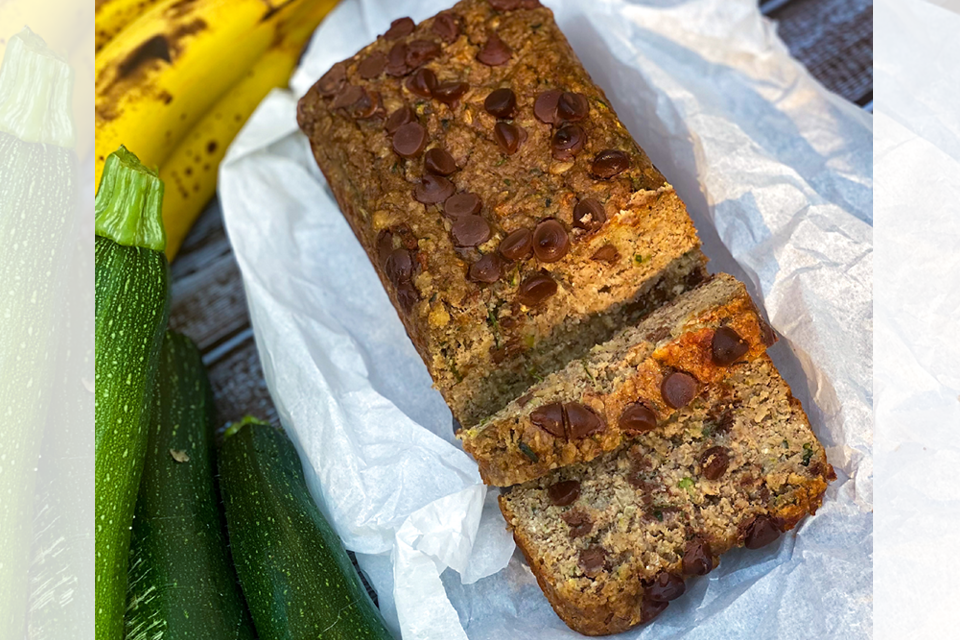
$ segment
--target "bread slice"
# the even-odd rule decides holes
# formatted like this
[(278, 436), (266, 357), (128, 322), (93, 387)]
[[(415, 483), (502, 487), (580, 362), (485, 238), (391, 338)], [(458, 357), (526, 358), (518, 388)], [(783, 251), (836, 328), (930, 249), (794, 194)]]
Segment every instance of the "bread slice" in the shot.
[(604, 452), (616, 449), (626, 440), (668, 419), (679, 406), (685, 405), (707, 385), (723, 378), (733, 363), (752, 360), (762, 354), (775, 336), (759, 314), (743, 285), (730, 275), (719, 274), (654, 312), (639, 324), (624, 329), (610, 341), (594, 347), (585, 358), (573, 362), (529, 389), (525, 394), (477, 426), (458, 432), (464, 448), (478, 461), (483, 482), (505, 487), (535, 479), (558, 467), (590, 460)]
[(655, 430), (642, 434), (626, 447), (588, 463), (565, 467), (537, 480), (505, 491), (499, 498), (501, 510), (540, 585), (557, 614), (571, 628), (588, 636), (616, 633), (652, 619), (684, 591), (684, 579), (712, 571), (720, 555), (736, 545), (753, 549), (765, 546), (819, 507), (828, 482), (836, 477), (800, 405), (765, 354), (752, 362), (736, 365), (725, 379), (715, 384)]

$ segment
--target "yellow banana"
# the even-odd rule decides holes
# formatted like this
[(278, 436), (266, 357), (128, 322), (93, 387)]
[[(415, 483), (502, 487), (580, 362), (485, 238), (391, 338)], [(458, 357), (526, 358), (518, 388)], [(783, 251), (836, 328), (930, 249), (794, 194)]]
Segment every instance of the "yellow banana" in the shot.
[(102, 48), (113, 39), (128, 25), (154, 5), (158, 4), (161, 0), (97, 0), (95, 18), (95, 52), (99, 53)]
[(0, 0), (0, 61), (2, 61), (5, 46), (11, 37), (26, 26), (43, 39), (52, 50), (64, 56), (74, 49), (86, 29), (90, 9), (87, 2), (75, 0)]
[(235, 84), (272, 43), (281, 40), (285, 29), (296, 22), (309, 0), (198, 0), (188, 4), (180, 0), (164, 0), (127, 27), (95, 57), (95, 184), (99, 183), (105, 157), (122, 144), (149, 166), (161, 165), (184, 136), (229, 88)]
[(164, 224), (167, 236), (167, 258), (172, 260), (193, 223), (215, 193), (218, 167), (229, 145), (258, 105), (272, 88), (286, 86), (299, 58), (300, 53), (319, 22), (336, 4), (338, 0), (318, 0), (313, 3), (309, 14), (297, 22), (279, 43), (270, 48), (191, 130), (160, 167), (160, 175), (166, 186), (163, 209)]

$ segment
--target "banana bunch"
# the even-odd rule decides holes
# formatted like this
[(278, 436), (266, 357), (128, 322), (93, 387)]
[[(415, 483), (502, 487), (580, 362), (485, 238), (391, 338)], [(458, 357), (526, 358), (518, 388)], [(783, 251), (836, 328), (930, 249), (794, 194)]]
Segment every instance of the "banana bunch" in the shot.
[[(99, 183), (105, 157), (123, 143), (148, 166), (158, 166), (167, 188), (163, 214), (167, 237), (167, 256), (172, 259), (197, 216), (215, 193), (217, 168), (232, 140), (262, 99), (272, 88), (286, 85), (303, 48), (320, 21), (336, 5), (336, 0), (103, 0), (98, 3), (95, 73), (95, 182)], [(120, 16), (136, 15), (130, 8), (150, 7), (132, 22), (122, 25)]]

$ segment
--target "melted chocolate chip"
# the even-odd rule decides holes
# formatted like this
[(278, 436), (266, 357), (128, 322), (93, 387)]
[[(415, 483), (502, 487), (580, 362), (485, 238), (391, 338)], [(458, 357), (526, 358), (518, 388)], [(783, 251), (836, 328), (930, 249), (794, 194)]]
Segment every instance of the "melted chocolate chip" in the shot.
[(644, 623), (650, 622), (663, 612), (668, 606), (669, 602), (661, 602), (652, 600), (648, 598), (644, 598), (641, 604), (641, 622)]
[(551, 149), (553, 158), (562, 161), (566, 161), (571, 159), (582, 150), (586, 140), (586, 135), (583, 129), (579, 125), (567, 123), (561, 126), (554, 134), (551, 140)]
[(396, 293), (399, 303), (404, 312), (409, 313), (420, 299), (419, 293), (411, 282), (402, 282), (397, 286)]
[(520, 4), (520, 0), (489, 0), (489, 4), (494, 10), (501, 11), (511, 11), (517, 9)]
[(376, 243), (377, 255), (380, 261), (381, 265), (383, 265), (393, 249), (393, 235), (389, 229), (382, 229), (377, 236)]
[(582, 550), (579, 555), (579, 565), (584, 574), (588, 577), (595, 578), (603, 569), (605, 565), (607, 553), (603, 547), (596, 545)]
[(363, 60), (358, 67), (359, 76), (364, 79), (372, 79), (380, 75), (383, 71), (387, 62), (387, 58), (385, 54), (381, 52), (374, 52)]
[(534, 9), (543, 7), (542, 3), (538, 0), (519, 0), (518, 4), (519, 8), (528, 9)]
[(523, 280), (518, 288), (517, 299), (524, 305), (528, 307), (533, 307), (540, 304), (550, 297), (556, 294), (558, 288), (557, 284), (547, 272), (541, 272), (530, 276)]
[(469, 83), (458, 81), (446, 81), (438, 85), (433, 92), (433, 97), (443, 103), (452, 105), (458, 101), (469, 89)]
[(482, 201), (475, 193), (465, 192), (450, 196), (443, 204), (444, 214), (451, 218), (455, 218), (468, 215), (475, 215), (481, 212), (482, 205)]
[(384, 264), (384, 270), (389, 280), (396, 286), (403, 282), (411, 281), (413, 275), (414, 265), (413, 259), (410, 252), (403, 248), (393, 249), (388, 256)]
[(437, 15), (430, 29), (435, 33), (445, 42), (449, 44), (455, 41), (460, 36), (460, 27), (455, 14), (445, 12)]
[(452, 155), (443, 148), (435, 147), (428, 150), (424, 157), (424, 166), (426, 170), (436, 175), (444, 176), (448, 176), (455, 172), (458, 168)]
[(361, 87), (354, 85), (346, 85), (335, 97), (331, 105), (331, 109), (344, 108), (349, 107), (357, 103), (367, 94)]
[(683, 578), (677, 575), (665, 572), (661, 572), (657, 576), (651, 586), (646, 589), (645, 594), (650, 600), (661, 602), (669, 602), (681, 596), (685, 591), (685, 584)]
[(405, 85), (408, 90), (419, 96), (427, 98), (431, 97), (433, 91), (436, 87), (438, 83), (437, 77), (433, 71), (429, 69), (419, 69), (406, 80)]
[(416, 122), (410, 122), (399, 127), (394, 134), (392, 143), (395, 153), (405, 158), (414, 158), (422, 152), (426, 144), (427, 138), (427, 131), (423, 126)]
[(507, 119), (511, 118), (515, 114), (516, 106), (516, 96), (512, 89), (508, 88), (501, 88), (495, 90), (488, 95), (484, 102), (484, 109), (491, 115), (497, 118)]
[(468, 271), (468, 276), (470, 280), (483, 283), (491, 284), (499, 280), (502, 274), (502, 259), (497, 253), (490, 253), (483, 256), (476, 262), (471, 265)]
[(579, 121), (586, 117), (589, 111), (588, 101), (582, 94), (571, 92), (564, 92), (559, 98), (557, 106), (557, 114), (560, 119), (570, 121)]
[(610, 149), (599, 152), (596, 156), (591, 166), (591, 174), (600, 179), (609, 179), (623, 172), (628, 168), (630, 163), (628, 155), (622, 151), (613, 149)]
[(504, 122), (497, 122), (494, 127), (494, 136), (498, 145), (505, 154), (512, 155), (517, 152), (521, 144), (523, 137), (521, 129), (515, 125)]
[(537, 119), (546, 124), (554, 124), (557, 120), (559, 99), (563, 92), (557, 89), (553, 89), (542, 93), (536, 98), (534, 105), (534, 114)]
[(661, 392), (667, 405), (675, 409), (681, 408), (687, 405), (696, 395), (698, 391), (698, 384), (696, 379), (688, 373), (682, 372), (673, 372), (665, 377), (661, 386)]
[(561, 517), (570, 528), (569, 533), (569, 538), (574, 539), (589, 534), (593, 527), (593, 523), (589, 515), (580, 509), (575, 508), (562, 513)]
[(682, 568), (684, 573), (690, 575), (705, 575), (713, 569), (713, 563), (712, 552), (708, 542), (699, 538), (688, 542), (682, 560)]
[(533, 236), (529, 229), (522, 228), (515, 231), (506, 236), (501, 242), (499, 248), (499, 252), (503, 257), (512, 262), (525, 259), (530, 254), (533, 244)]
[(443, 202), (453, 194), (455, 190), (455, 186), (448, 179), (428, 173), (422, 176), (421, 180), (414, 189), (414, 197), (417, 201), (427, 205), (436, 204)]
[(718, 480), (726, 471), (729, 465), (730, 458), (727, 449), (721, 446), (715, 446), (704, 451), (700, 458), (700, 463), (702, 471), (702, 475), (709, 480)]
[(533, 233), (533, 251), (539, 261), (545, 263), (552, 263), (561, 259), (567, 254), (570, 244), (567, 232), (557, 220), (549, 218), (539, 222)]
[(361, 99), (347, 109), (351, 116), (357, 119), (364, 119), (372, 117), (381, 110), (382, 106), (380, 95), (376, 92), (368, 92), (364, 90)]
[(620, 260), (620, 255), (615, 246), (608, 244), (601, 247), (591, 256), (591, 260), (603, 262), (610, 264), (613, 264)]
[(607, 219), (603, 205), (596, 198), (586, 198), (578, 202), (573, 211), (573, 227), (580, 228), (592, 232), (598, 230), (604, 223)]
[(315, 86), (319, 94), (323, 97), (330, 97), (338, 93), (346, 81), (346, 65), (341, 62), (332, 66), (318, 81)]
[(765, 346), (769, 347), (776, 343), (777, 339), (775, 331), (770, 324), (763, 320), (760, 321), (761, 338)]
[(604, 430), (606, 426), (600, 417), (590, 408), (580, 403), (572, 402), (564, 405), (564, 409), (567, 417), (567, 429), (568, 437), (572, 439), (582, 438)]
[(477, 60), (486, 65), (491, 66), (500, 66), (507, 63), (510, 59), (512, 55), (512, 50), (499, 36), (496, 32), (492, 32), (488, 39), (477, 55)]
[(411, 107), (404, 105), (392, 113), (387, 119), (385, 123), (385, 130), (389, 135), (393, 135), (403, 125), (416, 121), (416, 115)]
[(560, 506), (567, 506), (573, 503), (580, 496), (580, 482), (576, 480), (568, 480), (555, 483), (549, 487), (547, 491), (548, 497), (553, 505)]
[(411, 70), (406, 63), (406, 57), (408, 48), (406, 44), (401, 42), (394, 45), (388, 53), (388, 59), (386, 67), (386, 73), (391, 76), (398, 77), (405, 75)]
[(744, 543), (747, 548), (753, 550), (761, 548), (774, 541), (780, 536), (780, 530), (770, 517), (761, 515), (754, 518), (747, 528)]
[(415, 28), (415, 23), (410, 17), (402, 17), (392, 22), (390, 27), (383, 37), (389, 40), (394, 40), (405, 37), (413, 32)]
[(712, 351), (712, 359), (715, 364), (722, 366), (726, 366), (734, 363), (749, 351), (749, 344), (739, 336), (735, 330), (726, 326), (717, 329), (714, 334), (711, 345)]
[(657, 427), (657, 421), (656, 414), (644, 404), (640, 402), (636, 402), (628, 405), (621, 414), (618, 424), (621, 431), (632, 434), (637, 434), (651, 431)]
[(440, 44), (427, 40), (414, 40), (409, 43), (405, 58), (406, 65), (411, 69), (415, 69), (439, 56), (441, 52)]
[(492, 233), (489, 225), (485, 219), (477, 215), (464, 215), (453, 220), (450, 233), (454, 244), (459, 247), (476, 247), (486, 242), (491, 237)]
[(563, 406), (558, 401), (537, 407), (530, 415), (530, 419), (533, 424), (538, 427), (557, 438), (565, 438)]

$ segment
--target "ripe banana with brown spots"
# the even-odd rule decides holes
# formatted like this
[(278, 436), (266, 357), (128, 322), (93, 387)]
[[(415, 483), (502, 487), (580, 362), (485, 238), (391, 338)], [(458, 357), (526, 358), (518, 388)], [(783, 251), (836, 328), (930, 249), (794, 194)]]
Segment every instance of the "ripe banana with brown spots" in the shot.
[(314, 0), (309, 13), (286, 33), (282, 41), (271, 47), (188, 133), (160, 168), (160, 175), (166, 186), (163, 208), (164, 223), (167, 236), (167, 257), (172, 260), (192, 225), (216, 191), (217, 169), (229, 145), (261, 101), (273, 88), (286, 86), (303, 49), (317, 25), (336, 4), (338, 0)]
[(138, 156), (145, 166), (162, 166), (186, 135), (232, 86), (239, 81), (262, 55), (311, 13), (316, 0), (164, 0), (137, 19), (101, 50), (95, 60), (95, 184), (99, 184), (105, 158), (121, 144)]
[(95, 19), (95, 52), (99, 53), (101, 49), (123, 31), (126, 26), (131, 23), (139, 16), (152, 7), (160, 2), (160, 0), (96, 0)]

